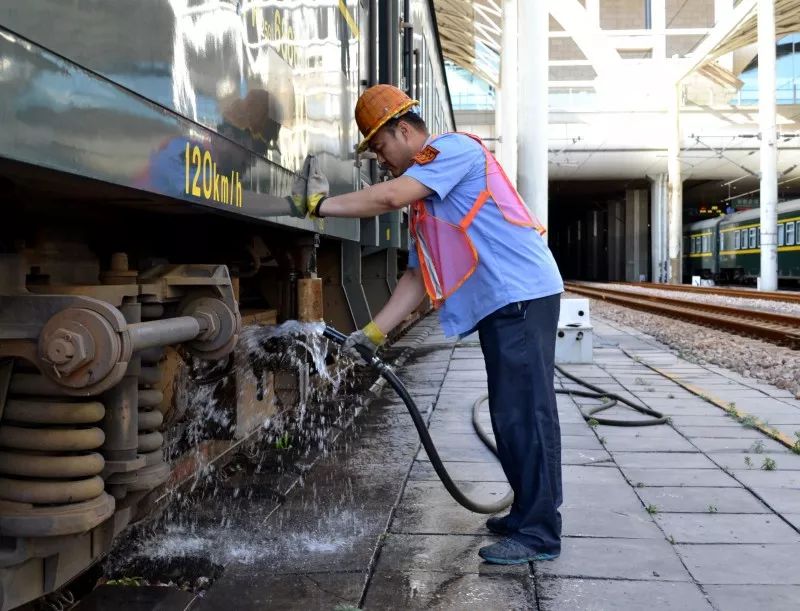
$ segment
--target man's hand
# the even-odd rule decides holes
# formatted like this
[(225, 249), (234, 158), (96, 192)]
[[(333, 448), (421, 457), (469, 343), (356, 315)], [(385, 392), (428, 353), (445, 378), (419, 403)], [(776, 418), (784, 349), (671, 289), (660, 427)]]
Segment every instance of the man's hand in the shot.
[(365, 358), (356, 346), (361, 347), (362, 352), (365, 349), (374, 355), (379, 347), (383, 345), (386, 341), (387, 337), (373, 321), (368, 324), (362, 329), (356, 331), (349, 335), (343, 346), (344, 350), (356, 358)]
[(288, 198), (290, 205), (290, 215), (297, 218), (304, 218), (308, 216), (318, 216), (317, 212), (320, 204), (329, 195), (329, 184), (327, 179), (320, 169), (318, 159), (313, 155), (308, 155), (305, 160), (301, 172), (295, 180), (292, 187), (291, 194)]

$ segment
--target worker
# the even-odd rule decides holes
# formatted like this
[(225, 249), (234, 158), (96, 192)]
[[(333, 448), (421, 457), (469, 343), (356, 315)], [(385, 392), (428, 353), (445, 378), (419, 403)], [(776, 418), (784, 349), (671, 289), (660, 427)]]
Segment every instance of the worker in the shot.
[(511, 564), (554, 559), (560, 554), (562, 495), (560, 433), (554, 388), (554, 357), (558, 315), (563, 284), (555, 262), (541, 234), (543, 230), (525, 206), (493, 156), (476, 137), (454, 132), (431, 137), (422, 118), (411, 109), (419, 103), (391, 85), (378, 85), (366, 90), (356, 103), (355, 118), (363, 137), (359, 151), (369, 148), (394, 179), (351, 193), (329, 197), (327, 181), (314, 158), (308, 159), (290, 197), (294, 215), (318, 217), (371, 217), (411, 206), (410, 229), (413, 242), (406, 269), (389, 300), (369, 324), (349, 336), (345, 347), (360, 344), (374, 351), (386, 341), (387, 334), (417, 308), (427, 294), (437, 311), (446, 336), (465, 336), (477, 330), (486, 364), (491, 420), (503, 469), (516, 497), (508, 515), (487, 519), (487, 529), (505, 538), (478, 551), (480, 556), (489, 563)]

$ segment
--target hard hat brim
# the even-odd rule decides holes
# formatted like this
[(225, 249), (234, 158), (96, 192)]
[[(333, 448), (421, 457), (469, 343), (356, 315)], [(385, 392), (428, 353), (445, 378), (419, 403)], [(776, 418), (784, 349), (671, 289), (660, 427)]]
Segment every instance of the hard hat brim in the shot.
[(357, 146), (357, 153), (363, 153), (368, 148), (370, 139), (390, 120), (398, 117), (406, 113), (412, 107), (421, 103), (417, 100), (409, 100), (399, 107), (393, 114), (383, 117), (369, 132)]

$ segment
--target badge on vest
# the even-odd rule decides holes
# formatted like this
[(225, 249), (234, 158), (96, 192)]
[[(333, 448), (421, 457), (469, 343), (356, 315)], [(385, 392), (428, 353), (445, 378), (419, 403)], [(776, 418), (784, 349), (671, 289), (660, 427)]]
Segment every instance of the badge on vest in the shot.
[(432, 146), (431, 145), (427, 145), (418, 153), (413, 157), (413, 161), (421, 165), (425, 165), (433, 161), (439, 153), (440, 151)]

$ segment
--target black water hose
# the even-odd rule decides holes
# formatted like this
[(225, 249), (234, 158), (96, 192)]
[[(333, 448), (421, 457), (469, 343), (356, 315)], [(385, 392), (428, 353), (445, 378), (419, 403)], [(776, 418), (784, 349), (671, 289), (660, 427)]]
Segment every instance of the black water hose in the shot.
[[(617, 394), (608, 392), (568, 372), (556, 364), (555, 369), (564, 377), (589, 389), (589, 391), (561, 388), (556, 390), (556, 394), (565, 394), (572, 396), (584, 397), (603, 400), (603, 404), (592, 408), (587, 411), (579, 408), (584, 419), (588, 422), (609, 426), (628, 426), (628, 427), (657, 425), (666, 423), (669, 419), (661, 413), (648, 407), (637, 404)], [(635, 420), (614, 419), (595, 416), (596, 414), (614, 407), (620, 403), (650, 418)]]
[[(395, 391), (406, 406), (417, 431), (422, 444), (437, 475), (449, 493), (460, 505), (473, 512), (485, 514), (493, 514), (502, 511), (510, 506), (513, 501), (513, 492), (510, 492), (501, 499), (493, 503), (480, 503), (469, 498), (457, 486), (445, 467), (431, 438), (426, 423), (405, 386), (392, 369), (367, 348), (356, 344), (355, 348), (363, 359), (380, 374)], [(481, 397), (473, 406), (473, 422), (480, 437), (496, 453), (496, 446), (479, 424), (477, 416), (479, 408), (485, 397)], [(338, 344), (342, 345), (348, 337), (327, 325), (322, 335)]]
[[(417, 431), (422, 444), (436, 473), (449, 493), (460, 505), (473, 512), (485, 514), (497, 513), (509, 507), (513, 502), (513, 492), (509, 492), (501, 499), (493, 503), (479, 503), (466, 496), (457, 486), (445, 467), (431, 438), (427, 426), (414, 401), (405, 386), (393, 370), (366, 347), (356, 344), (354, 347), (361, 357), (387, 381), (405, 404)], [(590, 391), (573, 390), (564, 388), (556, 389), (556, 393), (606, 400), (603, 404), (594, 408), (587, 412), (580, 410), (585, 420), (613, 426), (638, 426), (662, 424), (668, 420), (662, 414), (644, 406), (637, 405), (625, 398), (588, 383), (556, 366), (556, 370), (563, 376), (590, 389)], [(623, 420), (594, 417), (598, 413), (608, 409), (620, 403), (652, 418), (647, 420)], [(472, 417), (473, 426), (478, 436), (489, 449), (497, 456), (497, 447), (495, 442), (479, 423), (480, 406), (489, 396), (484, 394), (473, 404)], [(332, 327), (326, 326), (322, 335), (341, 346), (348, 337)]]

